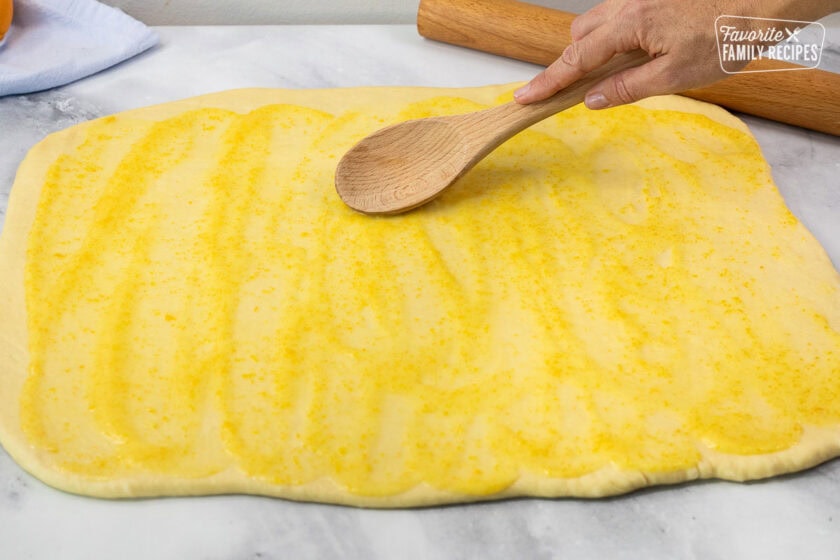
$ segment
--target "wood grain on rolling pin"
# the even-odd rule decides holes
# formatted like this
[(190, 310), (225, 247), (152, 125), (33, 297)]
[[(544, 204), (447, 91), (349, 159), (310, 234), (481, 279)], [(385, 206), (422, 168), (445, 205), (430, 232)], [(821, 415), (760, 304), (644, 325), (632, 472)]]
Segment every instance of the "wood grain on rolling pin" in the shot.
[[(428, 38), (546, 66), (554, 61), (571, 41), (569, 29), (575, 14), (512, 0), (420, 0), (417, 24), (419, 33)], [(797, 71), (782, 71), (735, 74), (708, 87), (682, 92), (686, 96), (720, 105), (732, 110), (835, 135), (840, 135), (840, 74), (810, 69)], [(745, 70), (780, 70), (799, 67), (788, 63), (769, 60), (751, 62)]]

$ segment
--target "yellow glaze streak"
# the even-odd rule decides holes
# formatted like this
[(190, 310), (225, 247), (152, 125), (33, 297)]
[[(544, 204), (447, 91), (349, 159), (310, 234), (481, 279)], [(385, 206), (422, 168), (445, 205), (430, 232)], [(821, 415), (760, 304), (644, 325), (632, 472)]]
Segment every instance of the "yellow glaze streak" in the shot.
[(814, 254), (796, 253), (810, 239), (777, 195), (757, 146), (748, 135), (698, 114), (624, 107), (596, 114), (577, 107), (511, 139), (432, 206), (400, 217), (368, 218), (344, 208), (333, 191), (333, 168), (347, 147), (385, 122), (483, 107), (458, 97), (432, 97), (392, 112), (368, 106), (333, 114), (296, 105), (267, 105), (246, 113), (203, 107), (153, 122), (111, 116), (88, 124), (80, 142), (52, 162), (46, 177), (27, 247), (25, 282), (31, 364), (19, 405), (23, 432), (55, 469), (98, 480), (146, 474), (197, 478), (237, 467), (253, 479), (279, 485), (299, 485), (328, 477), (355, 495), (390, 496), (425, 482), (434, 488), (478, 496), (504, 490), (525, 472), (552, 478), (575, 478), (609, 466), (654, 473), (692, 468), (705, 448), (742, 455), (776, 452), (796, 444), (804, 424), (826, 426), (840, 422), (840, 337), (836, 320), (817, 312), (814, 300), (838, 302), (836, 283), (811, 279)]

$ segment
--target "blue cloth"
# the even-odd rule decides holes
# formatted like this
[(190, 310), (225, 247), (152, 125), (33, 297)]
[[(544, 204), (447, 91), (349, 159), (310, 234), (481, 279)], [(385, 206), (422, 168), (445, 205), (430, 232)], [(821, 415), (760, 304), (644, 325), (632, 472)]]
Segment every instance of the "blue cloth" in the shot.
[(100, 71), (136, 55), (155, 45), (158, 41), (157, 33), (120, 11), (93, 0), (14, 0), (14, 21), (0, 48), (0, 96), (33, 92), (47, 89), (69, 83)]

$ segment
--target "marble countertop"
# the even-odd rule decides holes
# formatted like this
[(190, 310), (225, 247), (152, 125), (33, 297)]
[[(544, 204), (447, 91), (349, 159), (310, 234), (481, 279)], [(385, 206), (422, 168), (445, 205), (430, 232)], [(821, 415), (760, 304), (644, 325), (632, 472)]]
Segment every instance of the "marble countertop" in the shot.
[[(0, 448), (0, 559), (141, 559), (398, 558), (402, 560), (426, 558), (692, 558), (713, 559), (836, 558), (840, 547), (840, 459), (802, 473), (749, 484), (710, 481), (644, 490), (620, 497), (593, 501), (525, 499), (414, 510), (385, 511), (300, 503), (253, 496), (230, 496), (109, 501), (69, 495), (46, 486), (23, 471)], [(27, 150), (48, 133), (94, 118), (132, 108), (231, 88), (256, 87), (299, 88), (372, 85), (472, 86), (529, 79), (538, 67), (421, 39), (412, 26), (276, 26), (268, 27), (161, 27), (161, 45), (129, 62), (68, 86), (37, 94), (0, 98), (0, 224), (4, 217), (14, 173)], [(840, 269), (840, 139), (754, 118), (745, 118), (772, 166), (774, 177), (791, 209), (817, 237)], [(830, 33), (822, 66), (840, 73), (840, 25)]]

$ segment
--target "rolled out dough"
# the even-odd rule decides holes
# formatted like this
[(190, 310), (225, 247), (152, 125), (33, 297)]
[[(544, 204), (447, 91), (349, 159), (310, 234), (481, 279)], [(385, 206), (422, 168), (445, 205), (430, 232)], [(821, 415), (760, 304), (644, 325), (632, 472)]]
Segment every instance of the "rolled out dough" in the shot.
[(54, 487), (83, 494), (117, 497), (241, 492), (367, 506), (405, 506), (517, 496), (605, 496), (649, 485), (701, 478), (753, 479), (806, 468), (840, 453), (840, 280), (822, 248), (785, 207), (754, 140), (741, 122), (717, 107), (675, 96), (597, 113), (578, 107), (551, 118), (507, 142), (437, 201), (413, 213), (389, 218), (368, 218), (344, 207), (333, 190), (333, 169), (343, 153), (366, 134), (398, 120), (474, 110), (509, 99), (511, 86), (470, 89), (384, 88), (309, 91), (239, 90), (116, 114), (55, 133), (33, 148), (18, 171), (0, 246), (0, 441), (21, 466)]

